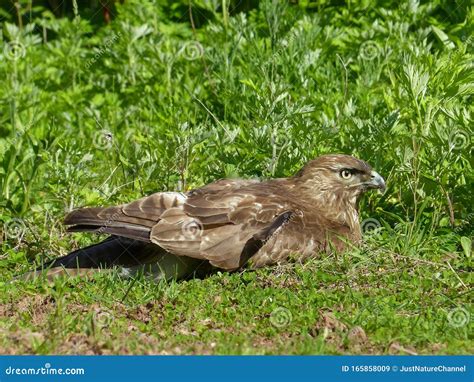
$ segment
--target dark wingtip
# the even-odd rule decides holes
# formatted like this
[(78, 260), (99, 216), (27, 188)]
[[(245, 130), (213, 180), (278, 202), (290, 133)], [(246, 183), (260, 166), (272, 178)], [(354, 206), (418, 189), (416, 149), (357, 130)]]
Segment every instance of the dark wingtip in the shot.
[(75, 211), (71, 211), (73, 212), (69, 212), (64, 218), (63, 223), (65, 225), (71, 225), (75, 223), (73, 223), (74, 215)]
[(88, 222), (90, 223), (96, 219), (98, 224), (100, 220), (98, 217), (98, 213), (104, 209), (100, 208), (92, 208), (82, 208), (74, 210), (68, 213), (65, 217), (63, 223), (65, 225), (73, 225)]
[(66, 232), (92, 232), (100, 230), (101, 227), (96, 225), (76, 224), (72, 225), (70, 225), (70, 226), (66, 228)]

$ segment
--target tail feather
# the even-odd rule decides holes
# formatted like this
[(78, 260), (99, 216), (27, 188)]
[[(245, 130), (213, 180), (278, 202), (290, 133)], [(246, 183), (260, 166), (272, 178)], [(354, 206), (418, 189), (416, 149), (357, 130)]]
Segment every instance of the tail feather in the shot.
[(69, 225), (83, 224), (94, 225), (112, 226), (124, 224), (136, 225), (151, 228), (156, 222), (156, 220), (139, 217), (131, 216), (124, 213), (122, 206), (117, 206), (113, 207), (108, 207), (104, 208), (100, 207), (86, 208), (82, 208), (72, 211), (65, 217), (64, 224)]
[(30, 279), (40, 276), (44, 276), (50, 280), (60, 276), (90, 275), (99, 272), (105, 272), (118, 268), (122, 276), (129, 277), (142, 273), (156, 280), (176, 278), (183, 279), (196, 274), (200, 275), (208, 273), (211, 269), (208, 262), (192, 258), (172, 255), (157, 245), (116, 236), (111, 236), (102, 242), (74, 251), (65, 256), (47, 262), (33, 272), (27, 273), (19, 278), (24, 279)]
[(152, 261), (154, 256), (159, 252), (160, 248), (137, 241), (116, 236), (112, 236), (99, 243), (83, 248), (74, 251), (63, 257), (55, 259), (44, 264), (38, 270), (49, 268), (62, 267), (70, 269), (73, 268), (110, 268), (114, 266), (135, 266), (150, 260)]
[(91, 225), (82, 224), (76, 225), (66, 228), (68, 232), (86, 232), (101, 233), (105, 233), (131, 239), (139, 240), (145, 242), (150, 242), (150, 229), (145, 227), (137, 226), (125, 225), (117, 226), (113, 226)]
[(83, 232), (87, 231), (91, 232), (104, 233), (121, 236), (146, 242), (150, 242), (150, 235), (151, 227), (157, 223), (152, 220), (125, 215), (121, 207), (95, 208), (83, 208), (70, 212), (66, 217), (64, 223), (69, 226), (67, 232)]

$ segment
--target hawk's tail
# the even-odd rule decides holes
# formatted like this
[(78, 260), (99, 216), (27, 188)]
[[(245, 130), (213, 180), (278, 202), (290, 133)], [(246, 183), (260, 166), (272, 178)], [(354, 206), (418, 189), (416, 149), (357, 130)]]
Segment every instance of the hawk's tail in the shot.
[(98, 272), (106, 272), (116, 268), (125, 278), (142, 273), (154, 279), (186, 278), (191, 276), (197, 271), (201, 271), (208, 266), (203, 261), (187, 257), (175, 256), (165, 251), (157, 245), (116, 236), (111, 236), (102, 242), (74, 251), (65, 256), (50, 261), (35, 270), (19, 277), (23, 279), (30, 279), (40, 276), (44, 276), (50, 280), (60, 276), (89, 275)]

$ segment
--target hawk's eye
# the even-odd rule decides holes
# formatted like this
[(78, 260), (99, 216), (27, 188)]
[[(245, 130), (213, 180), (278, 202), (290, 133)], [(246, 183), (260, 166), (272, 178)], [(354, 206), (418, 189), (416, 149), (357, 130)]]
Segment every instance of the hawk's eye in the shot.
[(352, 173), (350, 170), (346, 169), (342, 170), (341, 169), (340, 175), (342, 178), (346, 180), (351, 178), (353, 174)]

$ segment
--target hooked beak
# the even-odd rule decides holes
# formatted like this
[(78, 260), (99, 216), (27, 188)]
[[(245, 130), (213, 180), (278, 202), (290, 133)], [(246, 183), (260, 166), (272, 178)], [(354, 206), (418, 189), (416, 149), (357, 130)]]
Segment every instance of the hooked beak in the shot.
[(383, 192), (385, 191), (386, 187), (385, 181), (381, 175), (374, 171), (372, 171), (371, 174), (371, 180), (365, 183), (367, 187), (368, 188), (375, 189), (379, 189)]

